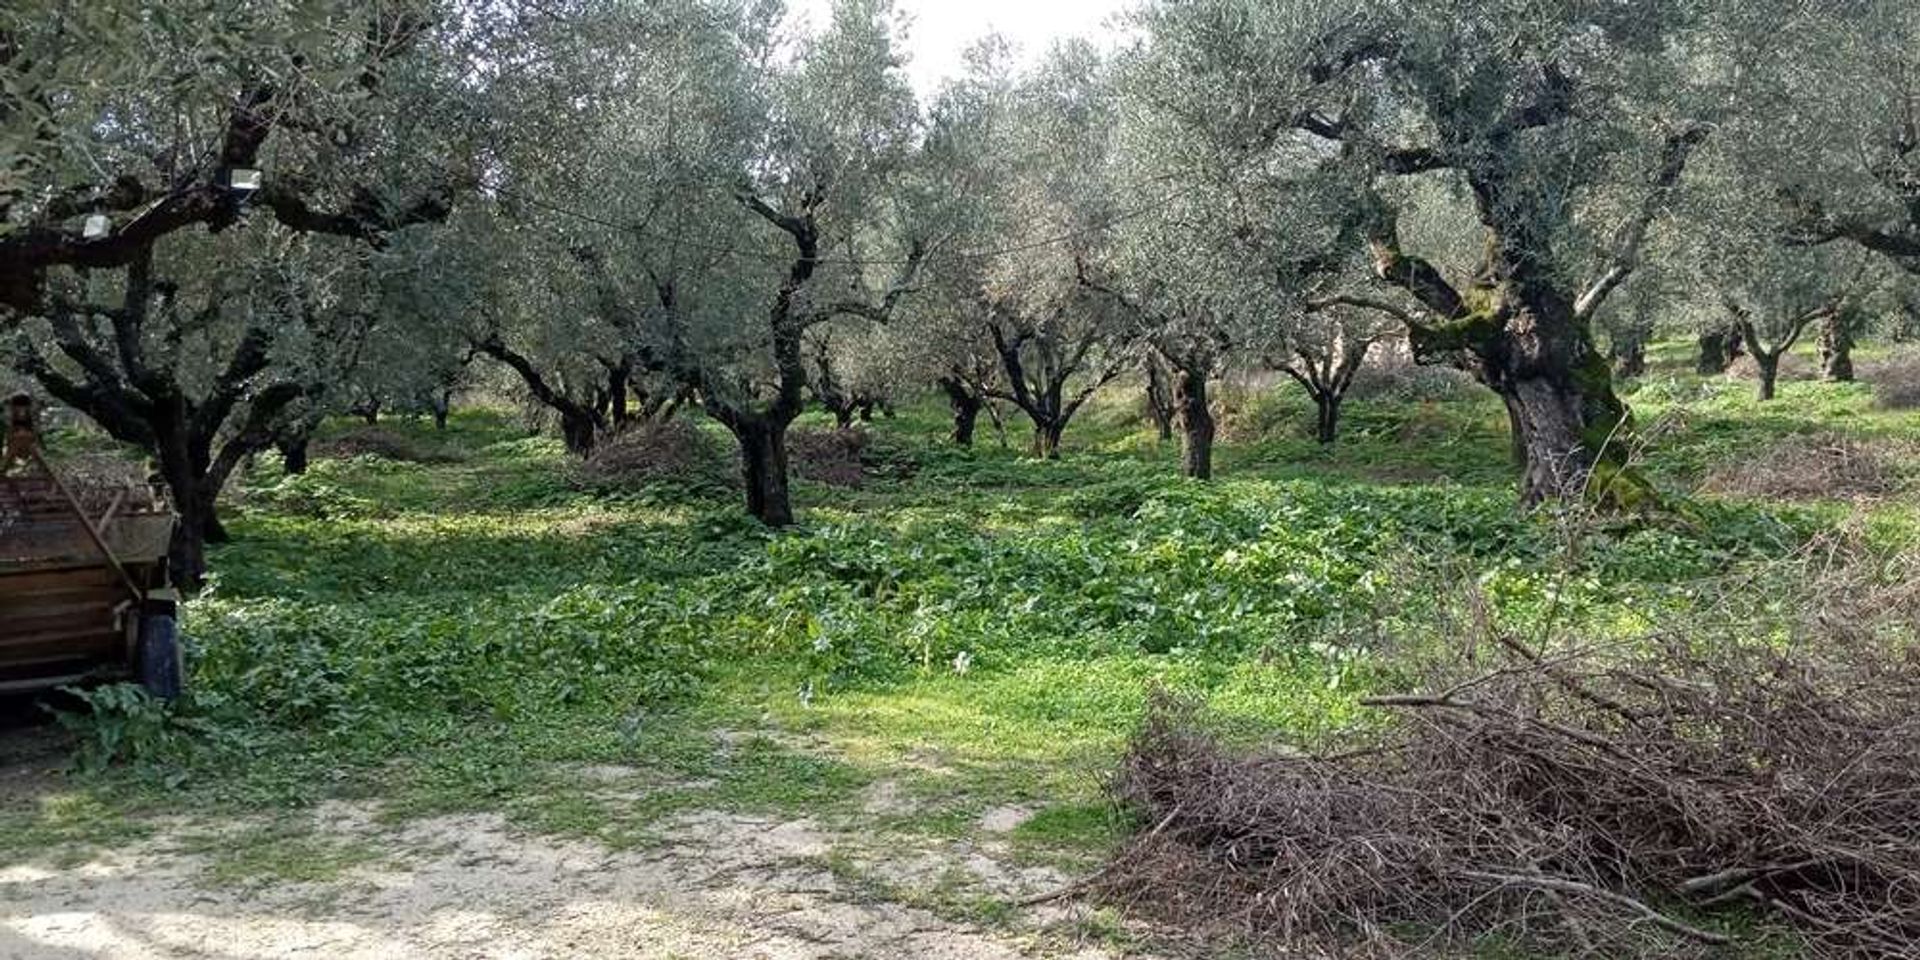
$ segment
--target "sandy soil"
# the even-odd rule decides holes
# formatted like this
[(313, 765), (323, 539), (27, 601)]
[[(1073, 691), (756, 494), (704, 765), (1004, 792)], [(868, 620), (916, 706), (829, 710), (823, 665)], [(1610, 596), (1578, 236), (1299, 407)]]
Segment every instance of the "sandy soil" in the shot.
[[(91, 958), (383, 958), (498, 958), (611, 957), (767, 960), (910, 957), (916, 960), (995, 960), (1023, 957), (1106, 958), (1114, 953), (1076, 940), (1071, 906), (1018, 910), (1011, 921), (982, 925), (942, 917), (876, 893), (962, 878), (972, 891), (1010, 899), (1058, 887), (1065, 879), (1051, 870), (1011, 867), (993, 855), (995, 844), (874, 850), (858, 836), (831, 833), (809, 820), (783, 820), (709, 811), (684, 815), (666, 825), (662, 844), (637, 851), (613, 851), (591, 844), (526, 833), (489, 814), (382, 824), (371, 807), (330, 803), (312, 813), (320, 835), (378, 850), (374, 865), (356, 866), (325, 883), (209, 883), (206, 825), (186, 818), (167, 824), (152, 838), (76, 866), (36, 863), (0, 866), (0, 960)], [(1022, 813), (996, 810), (991, 827), (1004, 829)]]

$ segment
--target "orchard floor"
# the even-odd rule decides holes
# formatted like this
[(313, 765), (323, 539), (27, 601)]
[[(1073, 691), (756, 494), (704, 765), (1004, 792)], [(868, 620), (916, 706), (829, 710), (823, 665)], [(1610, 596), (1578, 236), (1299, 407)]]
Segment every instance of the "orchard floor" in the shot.
[[(1419, 383), (1351, 401), (1342, 443), (1325, 451), (1302, 434), (1309, 412), (1289, 388), (1230, 392), (1216, 483), (1184, 482), (1127, 397), (1116, 393), (1070, 428), (1062, 461), (1033, 462), (983, 436), (972, 454), (946, 447), (942, 411), (929, 401), (871, 427), (859, 488), (799, 481), (800, 527), (773, 535), (742, 519), (723, 460), (638, 476), (584, 477), (550, 438), (529, 436), (506, 412), (465, 411), (443, 435), (424, 424), (334, 425), (307, 475), (288, 478), (266, 457), (229, 491), (234, 542), (213, 551), (214, 583), (186, 609), (194, 695), (177, 710), (70, 708), (62, 725), (16, 703), (0, 711), (0, 959), (337, 957), (966, 958), (1242, 955), (1071, 896), (1023, 906), (1092, 873), (1139, 824), (1104, 789), (1154, 687), (1200, 698), (1232, 737), (1311, 739), (1366, 720), (1358, 698), (1395, 684), (1399, 652), (1447, 637), (1447, 603), (1473, 589), (1502, 628), (1624, 636), (1728, 605), (1762, 623), (1807, 546), (1839, 538), (1890, 565), (1920, 554), (1920, 412), (1876, 410), (1868, 386), (1791, 381), (1764, 407), (1740, 383), (1694, 378), (1670, 349), (1632, 397), (1651, 438), (1645, 469), (1677, 504), (1674, 518), (1595, 533), (1571, 550), (1566, 520), (1516, 511), (1499, 404), (1472, 386), (1426, 397)], [(1771, 450), (1829, 448), (1847, 440), (1847, 485), (1791, 497), (1715, 492), (1714, 476), (1750, 481)], [(56, 453), (100, 443), (66, 433)], [(1752, 603), (1719, 604), (1736, 581)]]

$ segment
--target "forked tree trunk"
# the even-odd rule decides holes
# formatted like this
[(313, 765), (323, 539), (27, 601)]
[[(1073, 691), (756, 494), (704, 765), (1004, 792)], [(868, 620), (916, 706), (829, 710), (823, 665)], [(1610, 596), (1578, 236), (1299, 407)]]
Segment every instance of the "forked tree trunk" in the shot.
[(788, 482), (788, 463), (785, 439), (787, 423), (776, 417), (733, 418), (728, 424), (740, 445), (748, 512), (767, 525), (775, 527), (792, 525), (793, 517)]
[(1337, 439), (1339, 417), (1343, 396), (1327, 391), (1321, 391), (1312, 395), (1316, 405), (1316, 438), (1322, 445), (1332, 445)]
[(1065, 424), (1057, 420), (1045, 420), (1034, 418), (1035, 424), (1031, 446), (1032, 457), (1047, 459), (1058, 459), (1061, 441), (1063, 435)]
[[(1511, 316), (1478, 351), (1483, 381), (1505, 400), (1514, 434), (1514, 450), (1522, 465), (1522, 502), (1535, 505), (1550, 499), (1570, 499), (1586, 492), (1590, 476), (1601, 463), (1612, 468), (1602, 480), (1610, 485), (1620, 480), (1628, 458), (1617, 432), (1624, 428), (1629, 411), (1613, 390), (1610, 365), (1594, 346), (1589, 327), (1574, 316), (1571, 303), (1550, 286), (1524, 290), (1513, 284), (1504, 294)], [(1610, 497), (1623, 500), (1635, 495), (1623, 490), (1608, 490)]]
[(1829, 382), (1852, 382), (1855, 375), (1851, 352), (1854, 345), (1854, 325), (1856, 317), (1850, 309), (1843, 309), (1835, 312), (1823, 321), (1819, 346), (1823, 379)]
[(1205, 480), (1211, 478), (1212, 468), (1211, 457), (1216, 428), (1209, 404), (1207, 372), (1203, 370), (1177, 370), (1174, 379), (1174, 406), (1183, 436), (1182, 459), (1183, 474), (1191, 478)]

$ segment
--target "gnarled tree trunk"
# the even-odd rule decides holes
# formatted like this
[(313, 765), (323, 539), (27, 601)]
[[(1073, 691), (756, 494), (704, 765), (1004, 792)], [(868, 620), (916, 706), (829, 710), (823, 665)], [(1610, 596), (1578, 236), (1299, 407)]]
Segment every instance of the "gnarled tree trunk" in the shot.
[(1851, 352), (1854, 345), (1854, 330), (1858, 317), (1854, 309), (1842, 309), (1834, 312), (1823, 321), (1819, 346), (1823, 379), (1829, 382), (1852, 382), (1855, 376)]
[(1617, 471), (1627, 466), (1624, 431), (1629, 425), (1629, 410), (1614, 392), (1611, 367), (1595, 348), (1588, 324), (1576, 318), (1571, 302), (1557, 291), (1542, 284), (1529, 290), (1517, 284), (1510, 286), (1501, 309), (1513, 314), (1479, 355), (1484, 381), (1505, 399), (1518, 431), (1516, 448), (1524, 451), (1522, 490), (1525, 503), (1575, 497), (1584, 491), (1595, 468), (1603, 463)]
[(972, 445), (978, 417), (984, 404), (984, 399), (957, 377), (941, 377), (938, 383), (947, 397), (953, 418), (952, 441), (957, 446), (968, 447)]
[[(1477, 377), (1504, 400), (1513, 430), (1513, 450), (1521, 460), (1521, 501), (1527, 505), (1590, 494), (1622, 506), (1641, 503), (1652, 491), (1629, 470), (1624, 433), (1630, 426), (1628, 409), (1614, 391), (1610, 365), (1594, 344), (1591, 314), (1627, 273), (1628, 265), (1617, 265), (1577, 300), (1540, 269), (1530, 253), (1541, 243), (1520, 227), (1509, 237), (1493, 227), (1502, 211), (1489, 199), (1481, 212), (1489, 227), (1486, 263), (1469, 286), (1456, 290), (1430, 262), (1402, 253), (1391, 218), (1378, 223), (1368, 238), (1376, 275), (1409, 291), (1440, 321), (1411, 323), (1408, 334), (1416, 357), (1429, 360), (1470, 358)], [(1485, 198), (1498, 197), (1502, 183), (1476, 183), (1476, 193)]]
[(1182, 433), (1182, 467), (1184, 476), (1203, 480), (1210, 479), (1212, 474), (1212, 452), (1216, 428), (1209, 404), (1207, 369), (1176, 369), (1174, 379), (1174, 406)]
[(1339, 417), (1343, 397), (1323, 392), (1313, 396), (1316, 407), (1316, 440), (1322, 444), (1331, 445), (1337, 440)]
[[(1520, 461), (1522, 502), (1531, 505), (1551, 499), (1570, 499), (1592, 491), (1621, 502), (1637, 499), (1642, 491), (1614, 487), (1615, 482), (1626, 484), (1627, 451), (1621, 435), (1630, 424), (1628, 409), (1614, 392), (1610, 365), (1595, 345), (1588, 321), (1576, 311), (1572, 300), (1549, 283), (1524, 279), (1525, 271), (1509, 267), (1505, 283), (1476, 286), (1455, 300), (1445, 323), (1410, 330), (1415, 354), (1428, 356), (1467, 349), (1474, 359), (1476, 376), (1502, 398), (1509, 414), (1515, 457)], [(1590, 480), (1603, 465), (1605, 490), (1590, 490)]]

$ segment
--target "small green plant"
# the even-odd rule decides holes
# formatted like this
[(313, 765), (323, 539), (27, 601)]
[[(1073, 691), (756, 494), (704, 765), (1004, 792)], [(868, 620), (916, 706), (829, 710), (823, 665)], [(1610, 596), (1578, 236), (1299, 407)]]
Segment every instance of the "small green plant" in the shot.
[(63, 688), (87, 707), (84, 711), (54, 711), (59, 723), (77, 738), (73, 761), (76, 767), (86, 771), (100, 771), (115, 764), (153, 759), (167, 752), (187, 733), (167, 703), (153, 697), (137, 684), (120, 683), (90, 689)]
[[(307, 473), (285, 476), (276, 484), (253, 491), (252, 496), (261, 504), (283, 514), (328, 520), (370, 515), (376, 507), (372, 501), (356, 495), (317, 469)], [(364, 458), (359, 465), (371, 473), (374, 469), (370, 458)]]

